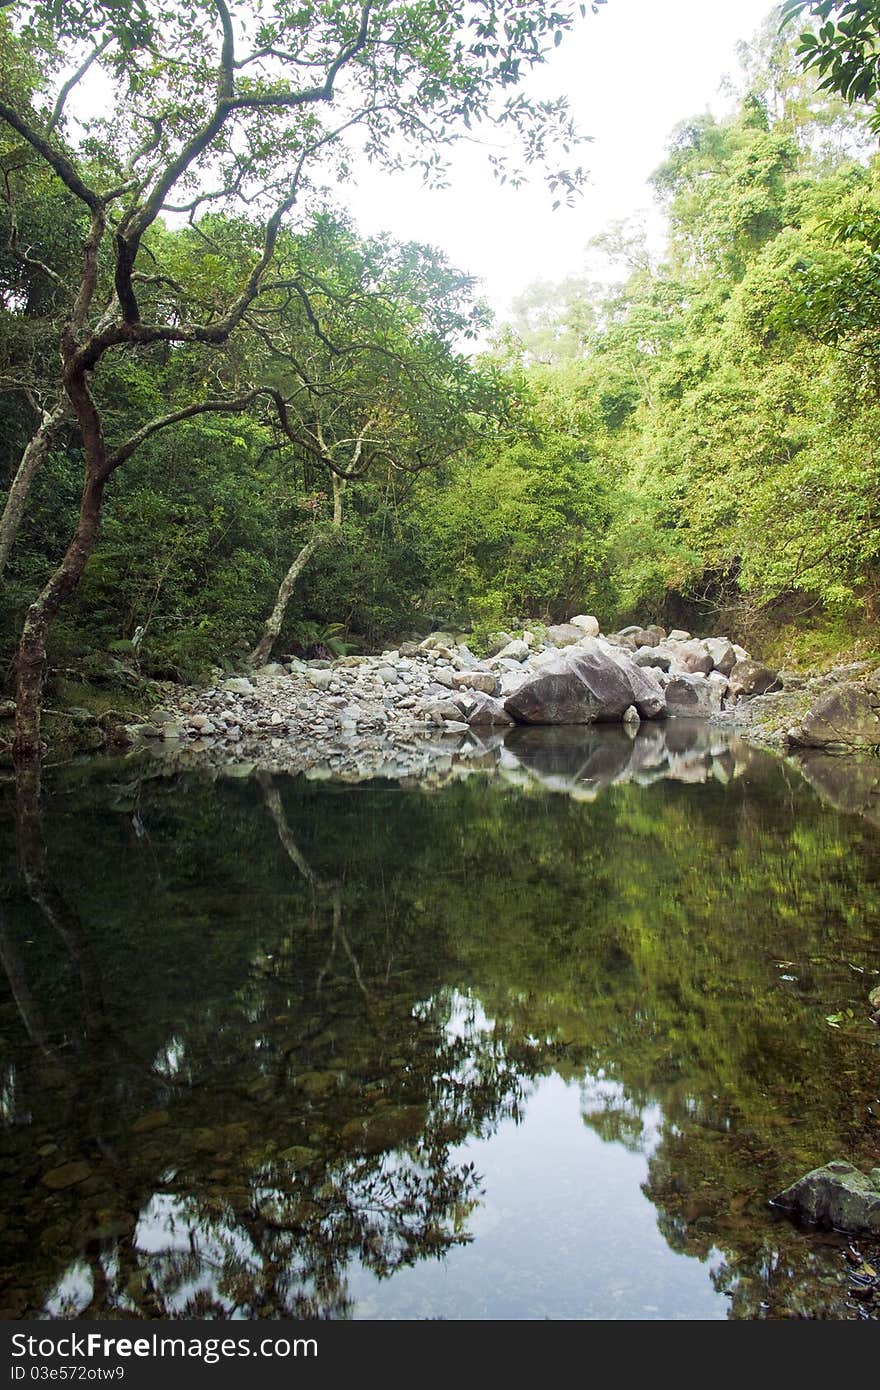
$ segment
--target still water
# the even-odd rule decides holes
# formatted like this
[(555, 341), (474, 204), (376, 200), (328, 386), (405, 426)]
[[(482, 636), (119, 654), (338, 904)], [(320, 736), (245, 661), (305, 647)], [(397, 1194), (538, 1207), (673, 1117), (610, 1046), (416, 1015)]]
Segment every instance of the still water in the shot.
[(247, 765), (184, 770), (150, 759), (49, 770), (39, 799), (7, 782), (0, 790), (3, 840), (0, 1008), (0, 1316), (700, 1319), (865, 1316), (850, 1294), (845, 1237), (800, 1230), (769, 1207), (768, 1198), (807, 1169), (839, 1156), (874, 1167), (880, 1139), (880, 1055), (866, 1000), (880, 970), (880, 830), (824, 801), (794, 767), (682, 722), (629, 737), (620, 730), (515, 731), (504, 740), (439, 750), (429, 776), (394, 781), (287, 778)]

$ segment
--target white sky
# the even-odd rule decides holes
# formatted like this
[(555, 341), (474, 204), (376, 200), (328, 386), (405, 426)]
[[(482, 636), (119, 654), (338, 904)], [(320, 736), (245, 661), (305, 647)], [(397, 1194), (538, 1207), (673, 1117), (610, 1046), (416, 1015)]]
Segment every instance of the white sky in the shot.
[(740, 75), (735, 43), (752, 37), (772, 7), (772, 0), (608, 0), (595, 17), (588, 10), (576, 33), (566, 37), (541, 72), (541, 95), (567, 93), (579, 128), (594, 139), (572, 158), (590, 169), (591, 184), (573, 208), (551, 209), (553, 198), (540, 181), (516, 191), (496, 185), (482, 153), (462, 148), (454, 157), (450, 189), (431, 192), (421, 187), (417, 176), (383, 175), (373, 169), (359, 176), (359, 188), (350, 192), (347, 201), (363, 234), (387, 230), (398, 238), (436, 245), (446, 252), (452, 264), (481, 278), (482, 292), (500, 317), (506, 316), (510, 300), (536, 279), (557, 280), (584, 270), (586, 241), (612, 221), (653, 206), (646, 178), (663, 159), (666, 140), (676, 122), (709, 109), (720, 116), (729, 106), (718, 90), (724, 74)]

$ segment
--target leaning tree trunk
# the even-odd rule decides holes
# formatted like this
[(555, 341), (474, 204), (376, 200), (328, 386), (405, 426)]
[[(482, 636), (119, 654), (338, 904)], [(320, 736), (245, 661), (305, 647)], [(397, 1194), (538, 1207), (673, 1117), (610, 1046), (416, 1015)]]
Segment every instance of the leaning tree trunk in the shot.
[(16, 763), (23, 764), (38, 758), (40, 751), (40, 719), (46, 656), (46, 639), (49, 628), (64, 601), (77, 586), (97, 540), (100, 523), (104, 478), (89, 470), (84, 486), (79, 519), (74, 535), (60, 564), (30, 607), (25, 618), (17, 656), (16, 735), (13, 750)]
[(269, 658), (280, 631), (288, 604), (300, 575), (314, 554), (333, 537), (333, 532), (323, 530), (316, 533), (298, 553), (287, 572), (280, 586), (273, 610), (265, 625), (264, 632), (249, 658), (250, 664), (257, 666), (265, 664)]
[(61, 398), (52, 411), (44, 414), (40, 424), (24, 450), (7, 498), (0, 522), (0, 576), (4, 570), (21, 523), (29, 493), (34, 479), (69, 409), (69, 402), (66, 396)]
[(249, 661), (254, 667), (267, 663), (279, 635), (289, 601), (294, 591), (297, 580), (315, 553), (326, 544), (341, 539), (342, 509), (342, 494), (345, 480), (331, 473), (333, 489), (333, 514), (331, 528), (317, 531), (295, 557), (280, 586), (275, 604), (259, 641), (250, 655)]

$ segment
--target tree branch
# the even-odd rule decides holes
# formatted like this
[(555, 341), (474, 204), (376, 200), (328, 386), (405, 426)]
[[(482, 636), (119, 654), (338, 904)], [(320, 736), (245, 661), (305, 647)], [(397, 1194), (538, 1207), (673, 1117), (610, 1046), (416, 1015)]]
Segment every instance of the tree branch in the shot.
[(12, 107), (0, 96), (0, 118), (15, 130), (41, 155), (71, 192), (88, 206), (93, 213), (103, 206), (103, 200), (96, 192), (85, 184), (71, 160), (59, 152)]
[(261, 388), (255, 388), (240, 397), (211, 399), (197, 404), (193, 404), (152, 420), (145, 425), (120, 446), (107, 458), (107, 476), (126, 461), (151, 436), (175, 424), (202, 414), (211, 413), (240, 413), (253, 403), (262, 393)]
[(107, 48), (113, 40), (114, 35), (108, 34), (91, 52), (80, 66), (62, 87), (59, 92), (54, 108), (47, 127), (47, 133), (52, 134), (61, 117), (68, 96), (73, 89), (85, 75), (92, 64)]

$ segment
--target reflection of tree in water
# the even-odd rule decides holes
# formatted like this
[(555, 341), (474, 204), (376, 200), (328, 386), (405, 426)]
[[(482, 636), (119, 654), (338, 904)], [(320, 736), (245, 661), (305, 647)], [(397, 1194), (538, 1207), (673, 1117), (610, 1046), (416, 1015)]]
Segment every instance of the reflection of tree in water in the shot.
[[(130, 1020), (116, 1016), (115, 1032), (137, 1045), (141, 1069), (134, 1076), (105, 1028), (93, 1047), (95, 1002), (108, 993), (92, 961), (90, 1008), (81, 1012), (75, 1062), (56, 1068), (73, 1032), (71, 1018), (49, 1040), (56, 1097), (44, 1089), (47, 1072), (30, 1062), (18, 1112), (27, 1107), (39, 1131), (60, 1136), (56, 1156), (80, 1163), (88, 1176), (55, 1193), (37, 1187), (24, 1202), (19, 1247), (43, 1246), (37, 1279), (57, 1289), (49, 1307), (55, 1315), (212, 1316), (339, 1316), (347, 1312), (346, 1268), (354, 1258), (379, 1277), (467, 1240), (467, 1218), (478, 1197), (479, 1180), (471, 1165), (451, 1162), (450, 1150), (469, 1133), (484, 1132), (522, 1105), (521, 1064), (507, 1058), (472, 1017), (447, 1030), (455, 997), (435, 991), (433, 971), (414, 969), (392, 906), (372, 933), (345, 921), (358, 913), (358, 884), (323, 879), (298, 851), (274, 785), (264, 781), (261, 791), (288, 862), (294, 862), (306, 893), (273, 921), (271, 950), (248, 943), (232, 991), (204, 989), (204, 1003), (173, 1039), (131, 1033)], [(27, 810), (27, 837), (41, 874), (24, 872), (25, 888), (44, 919), (65, 922), (64, 942), (80, 968), (88, 939), (75, 914), (49, 878), (33, 802)], [(97, 1098), (118, 1103), (117, 1125), (111, 1141), (91, 1123)], [(12, 1291), (11, 1315), (39, 1310), (39, 1298), (18, 1283)], [(33, 1008), (21, 1012), (26, 1031), (43, 1048), (47, 1037), (33, 1026)], [(50, 1143), (29, 1174), (56, 1170)], [(13, 999), (27, 997), (21, 968), (15, 971)], [(211, 952), (189, 965), (211, 975)], [(69, 1251), (66, 1269), (48, 1274), (55, 1259)], [(61, 1092), (65, 1100), (62, 1126), (53, 1109)]]

